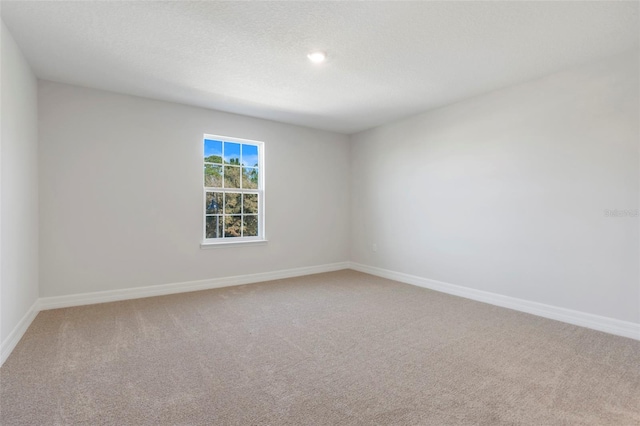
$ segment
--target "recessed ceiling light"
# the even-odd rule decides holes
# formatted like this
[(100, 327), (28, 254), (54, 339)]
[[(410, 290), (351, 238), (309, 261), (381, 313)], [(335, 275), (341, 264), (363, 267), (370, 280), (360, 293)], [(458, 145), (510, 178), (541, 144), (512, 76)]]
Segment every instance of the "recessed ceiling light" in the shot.
[(321, 63), (325, 61), (326, 60), (326, 56), (325, 52), (320, 51), (317, 51), (310, 53), (307, 55), (308, 59), (314, 63)]

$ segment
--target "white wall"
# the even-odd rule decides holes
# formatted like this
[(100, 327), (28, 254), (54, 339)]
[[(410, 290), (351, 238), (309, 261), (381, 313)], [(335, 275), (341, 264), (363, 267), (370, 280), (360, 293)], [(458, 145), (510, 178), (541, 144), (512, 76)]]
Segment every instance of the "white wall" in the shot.
[[(348, 239), (349, 202), (348, 175), (348, 140), (346, 136), (215, 111), (49, 82), (39, 83), (41, 275), (40, 296), (45, 297), (249, 274), (347, 261), (349, 252)], [(202, 137), (206, 133), (265, 141), (267, 245), (200, 249), (202, 229)]]
[(0, 335), (4, 352), (9, 336), (32, 306), (38, 297), (38, 180), (37, 157), (37, 81), (29, 66), (3, 22), (0, 21), (1, 31), (1, 120), (0, 163)]
[(632, 52), (475, 98), (352, 136), (351, 154), (352, 182), (351, 258), (355, 262), (527, 300), (632, 322), (640, 322), (639, 233), (638, 217), (605, 217), (604, 209), (638, 209), (639, 180), (639, 60), (637, 52)]

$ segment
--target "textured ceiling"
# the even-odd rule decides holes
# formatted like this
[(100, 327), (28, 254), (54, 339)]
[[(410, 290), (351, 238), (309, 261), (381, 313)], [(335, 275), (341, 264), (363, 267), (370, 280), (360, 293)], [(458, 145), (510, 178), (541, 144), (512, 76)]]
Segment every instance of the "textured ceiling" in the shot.
[[(188, 2), (21, 2), (1, 1), (1, 16), (39, 78), (205, 107), (345, 133), (353, 133), (403, 117), (620, 52), (639, 48), (638, 2)], [(311, 64), (305, 55), (314, 48), (328, 51), (328, 61), (320, 66)]]

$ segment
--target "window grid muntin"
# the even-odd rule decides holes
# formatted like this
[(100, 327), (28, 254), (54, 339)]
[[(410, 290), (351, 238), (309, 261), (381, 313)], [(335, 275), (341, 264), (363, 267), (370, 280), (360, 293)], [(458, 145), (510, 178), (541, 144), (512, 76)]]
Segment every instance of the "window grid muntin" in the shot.
[[(219, 217), (223, 218), (223, 226), (225, 217), (240, 216), (241, 223), (241, 233), (240, 237), (225, 237), (223, 232), (223, 237), (211, 238), (207, 238), (210, 239), (217, 240), (223, 238), (245, 238), (244, 219), (246, 217), (254, 217), (258, 218), (258, 235), (254, 236), (248, 236), (252, 238), (260, 236), (260, 223), (261, 199), (260, 192), (255, 190), (249, 191), (248, 190), (240, 192), (229, 190), (225, 192), (218, 188), (214, 188), (210, 190), (206, 188), (205, 193), (205, 240), (206, 238), (206, 217)], [(208, 206), (207, 205), (207, 195), (217, 193), (222, 194), (222, 207), (221, 209), (222, 213), (207, 213)], [(227, 198), (227, 194), (240, 194), (240, 202), (239, 213), (234, 212), (232, 213), (226, 213)], [(257, 204), (256, 213), (245, 213), (244, 210), (245, 194), (256, 195), (257, 197)]]
[[(204, 240), (208, 242), (218, 242), (225, 239), (236, 241), (245, 241), (264, 240), (264, 146), (263, 142), (224, 137), (204, 134), (203, 143), (207, 140), (221, 142), (222, 148), (220, 157), (221, 163), (203, 161), (203, 165), (222, 166), (222, 172), (220, 177), (221, 187), (210, 187), (204, 186), (204, 203), (203, 228)], [(207, 213), (207, 194), (217, 192), (223, 194), (222, 214)], [(240, 145), (240, 157), (237, 165), (225, 163), (225, 142), (232, 143)], [(222, 218), (223, 223), (221, 236), (207, 239), (207, 218), (216, 217)], [(226, 237), (225, 217), (240, 216), (240, 237)], [(237, 167), (240, 173), (239, 180), (240, 188), (226, 187), (224, 170), (226, 166)], [(240, 193), (240, 213), (226, 213), (226, 199), (227, 193)], [(244, 188), (244, 169), (257, 169), (257, 188)], [(257, 196), (257, 213), (244, 213), (244, 194), (252, 194)], [(255, 146), (257, 153), (257, 165), (244, 165), (244, 146)], [(257, 236), (245, 236), (245, 217), (256, 217)], [(203, 185), (205, 185), (206, 173), (203, 177)], [(220, 229), (217, 225), (216, 232)]]

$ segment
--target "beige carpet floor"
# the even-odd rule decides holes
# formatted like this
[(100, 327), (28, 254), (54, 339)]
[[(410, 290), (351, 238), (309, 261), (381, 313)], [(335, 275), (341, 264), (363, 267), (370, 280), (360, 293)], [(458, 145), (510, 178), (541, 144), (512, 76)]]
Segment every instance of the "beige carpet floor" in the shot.
[(41, 312), (0, 371), (1, 400), (0, 424), (5, 425), (85, 424), (90, 425), (497, 425), (640, 425), (640, 342), (471, 301), (351, 271), (342, 271), (244, 286)]

